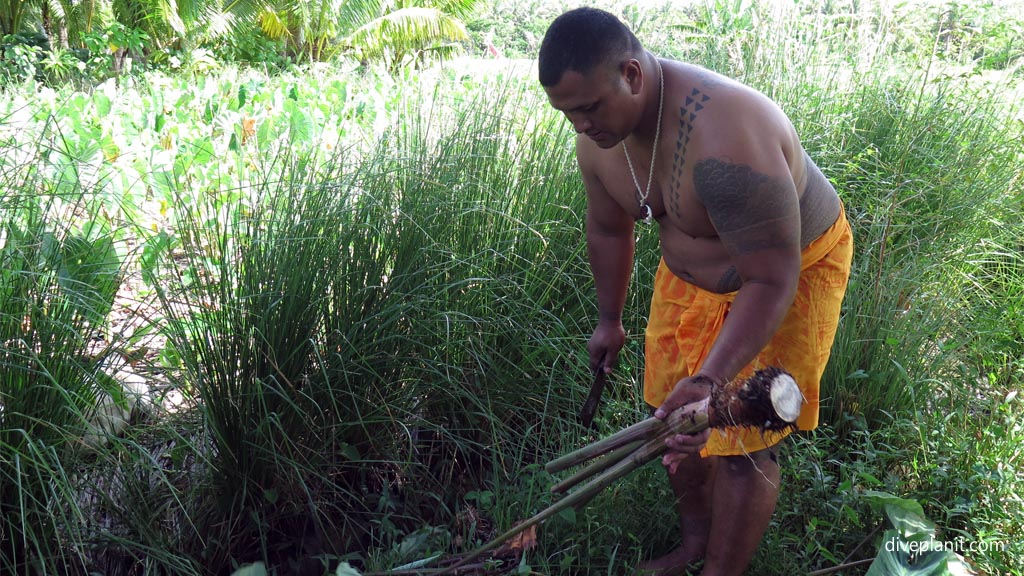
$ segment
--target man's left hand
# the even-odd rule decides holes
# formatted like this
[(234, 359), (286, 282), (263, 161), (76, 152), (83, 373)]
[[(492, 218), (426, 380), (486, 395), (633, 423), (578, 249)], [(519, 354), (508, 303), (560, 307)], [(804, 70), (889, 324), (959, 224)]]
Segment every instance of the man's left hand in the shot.
[[(655, 417), (663, 420), (671, 413), (677, 409), (688, 404), (701, 401), (709, 397), (715, 381), (711, 378), (703, 375), (695, 375), (680, 380), (661, 406), (655, 411)], [(696, 434), (676, 434), (666, 439), (665, 443), (669, 450), (663, 457), (663, 463), (672, 473), (683, 458), (700, 453), (710, 436), (710, 428)]]

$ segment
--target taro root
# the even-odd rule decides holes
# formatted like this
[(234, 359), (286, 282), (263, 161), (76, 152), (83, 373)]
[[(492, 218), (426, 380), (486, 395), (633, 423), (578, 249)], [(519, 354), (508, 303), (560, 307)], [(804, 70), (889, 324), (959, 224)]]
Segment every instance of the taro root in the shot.
[[(678, 408), (663, 421), (652, 417), (624, 429), (610, 436), (549, 462), (545, 469), (550, 473), (556, 473), (596, 457), (608, 455), (616, 458), (602, 458), (618, 462), (629, 455), (619, 452), (623, 447), (632, 445), (639, 449), (645, 441), (658, 440), (661, 448), (654, 457), (666, 450), (663, 440), (674, 434), (695, 434), (707, 428), (750, 427), (766, 431), (783, 431), (793, 427), (803, 405), (803, 396), (796, 382), (788, 372), (775, 367), (769, 367), (758, 371), (748, 379), (730, 382), (713, 388), (710, 398)], [(593, 471), (601, 469), (595, 463), (584, 469)], [(551, 489), (556, 493), (563, 491), (560, 484)]]
[(450, 573), (520, 533), (571, 507), (580, 508), (594, 498), (602, 489), (668, 451), (664, 441), (672, 435), (698, 433), (708, 428), (749, 427), (766, 431), (783, 431), (794, 427), (804, 401), (801, 391), (791, 375), (781, 368), (769, 367), (758, 371), (747, 379), (713, 387), (710, 397), (674, 410), (664, 421), (651, 417), (598, 441), (549, 462), (545, 468), (549, 473), (556, 473), (590, 460), (594, 461), (552, 487), (552, 493), (562, 493), (583, 481), (590, 480), (577, 490), (525, 521), (517, 525), (438, 574)]

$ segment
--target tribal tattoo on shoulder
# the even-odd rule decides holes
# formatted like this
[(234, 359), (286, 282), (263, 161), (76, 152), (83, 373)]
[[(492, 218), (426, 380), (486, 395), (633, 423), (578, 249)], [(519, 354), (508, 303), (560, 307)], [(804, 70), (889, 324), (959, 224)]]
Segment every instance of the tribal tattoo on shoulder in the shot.
[(717, 158), (707, 158), (697, 163), (694, 168), (694, 184), (697, 196), (705, 206), (711, 221), (727, 249), (738, 254), (748, 254), (767, 249), (781, 248), (799, 242), (799, 210), (797, 197), (790, 182), (755, 171), (748, 165), (730, 163)]
[(693, 87), (691, 94), (686, 97), (684, 103), (680, 108), (679, 125), (675, 147), (671, 177), (671, 191), (668, 196), (667, 209), (677, 218), (682, 216), (680, 206), (683, 187), (686, 149), (690, 139), (694, 124), (698, 114), (704, 107), (706, 102), (710, 100), (710, 96)]

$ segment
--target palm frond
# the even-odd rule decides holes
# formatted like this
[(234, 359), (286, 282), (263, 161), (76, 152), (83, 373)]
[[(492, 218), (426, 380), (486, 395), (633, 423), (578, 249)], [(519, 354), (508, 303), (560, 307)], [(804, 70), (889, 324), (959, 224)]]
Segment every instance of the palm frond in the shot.
[(258, 24), (261, 31), (269, 38), (273, 40), (288, 38), (292, 36), (287, 24), (281, 15), (273, 7), (269, 7), (259, 14), (258, 19)]
[(386, 57), (389, 52), (393, 54), (405, 54), (417, 52), (430, 47), (439, 42), (463, 41), (468, 37), (464, 26), (459, 20), (434, 8), (404, 8), (385, 15), (360, 27), (341, 42), (358, 53), (363, 60), (378, 60)]
[(236, 27), (238, 20), (236, 16), (230, 12), (226, 12), (218, 10), (211, 10), (206, 21), (205, 31), (207, 36), (213, 38), (217, 38), (222, 37), (234, 31)]
[(219, 11), (226, 14), (228, 13), (234, 15), (234, 21), (233, 25), (236, 29), (247, 24), (256, 25), (261, 14), (268, 9), (268, 4), (262, 0), (229, 0), (223, 4)]
[(66, 18), (66, 14), (71, 10), (66, 10), (65, 3), (69, 8), (74, 6), (67, 0), (44, 0), (44, 2), (48, 7), (51, 13), (52, 17), (62, 20)]
[(193, 0), (183, 0), (179, 12), (184, 20), (189, 23), (189, 37), (197, 39), (221, 38), (233, 34), (254, 33), (261, 25), (262, 14), (268, 9), (267, 4), (260, 0), (234, 0), (207, 2), (197, 2)]
[(167, 25), (179, 38), (184, 38), (187, 33), (186, 20), (182, 18), (177, 1), (178, 0), (153, 0), (156, 8), (152, 13), (158, 15), (163, 24)]
[(388, 0), (342, 0), (341, 5), (335, 15), (336, 21), (343, 35), (347, 35), (387, 14), (390, 6)]
[(432, 6), (445, 13), (453, 16), (461, 20), (465, 20), (475, 14), (482, 0), (437, 0), (432, 3)]

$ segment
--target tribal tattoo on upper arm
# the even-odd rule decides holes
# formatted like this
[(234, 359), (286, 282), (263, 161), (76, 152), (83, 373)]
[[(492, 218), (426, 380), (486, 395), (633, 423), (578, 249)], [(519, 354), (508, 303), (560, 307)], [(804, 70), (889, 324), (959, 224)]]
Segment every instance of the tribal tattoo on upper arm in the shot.
[(757, 172), (748, 165), (730, 163), (716, 158), (708, 158), (697, 163), (694, 168), (694, 184), (697, 195), (706, 208), (710, 219), (727, 250), (735, 254), (745, 255), (768, 249), (784, 248), (799, 244), (800, 218), (797, 196), (790, 181)]
[(684, 105), (680, 107), (679, 128), (675, 147), (671, 177), (671, 192), (668, 196), (667, 209), (678, 218), (682, 216), (680, 205), (683, 185), (686, 149), (690, 139), (693, 128), (693, 123), (710, 97), (694, 87), (691, 94), (685, 98)]

